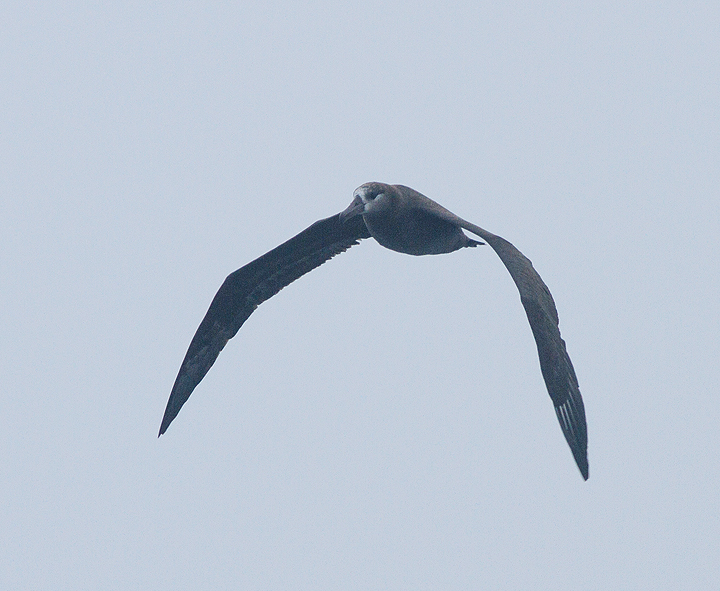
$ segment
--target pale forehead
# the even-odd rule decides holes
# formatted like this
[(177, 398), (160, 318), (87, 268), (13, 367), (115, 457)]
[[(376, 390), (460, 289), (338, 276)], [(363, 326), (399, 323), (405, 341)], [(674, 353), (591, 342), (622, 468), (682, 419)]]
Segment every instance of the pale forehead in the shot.
[(363, 184), (354, 191), (353, 197), (359, 197), (364, 198), (370, 193), (383, 191), (388, 186), (381, 183), (375, 182), (369, 182)]
[(362, 185), (355, 190), (353, 194), (353, 197), (361, 196), (365, 196), (370, 190), (370, 183), (367, 183)]

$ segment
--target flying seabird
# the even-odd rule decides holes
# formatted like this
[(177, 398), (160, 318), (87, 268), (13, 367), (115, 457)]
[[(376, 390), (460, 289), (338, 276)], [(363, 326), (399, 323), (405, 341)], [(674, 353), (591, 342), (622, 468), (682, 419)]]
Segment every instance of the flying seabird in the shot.
[[(257, 307), (293, 281), (364, 239), (372, 237), (383, 246), (392, 250), (413, 255), (441, 254), (488, 243), (496, 252), (508, 270), (517, 287), (537, 345), (542, 374), (563, 432), (584, 480), (588, 479), (587, 430), (584, 406), (575, 372), (559, 330), (557, 309), (549, 290), (528, 259), (508, 241), (460, 218), (427, 197), (406, 186), (372, 182), (361, 185), (354, 193), (352, 202), (343, 212), (317, 222), (286, 242), (229, 275), (218, 291), (191, 342), (176, 379), (161, 424), (159, 435), (163, 434), (215, 361), (223, 348)], [(481, 237), (485, 242), (469, 238), (462, 229)]]

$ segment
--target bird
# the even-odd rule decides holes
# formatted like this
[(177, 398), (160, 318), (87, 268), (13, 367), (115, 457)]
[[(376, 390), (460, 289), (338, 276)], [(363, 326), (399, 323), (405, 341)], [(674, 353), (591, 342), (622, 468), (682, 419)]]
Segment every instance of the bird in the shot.
[[(191, 394), (207, 373), (224, 347), (258, 306), (297, 279), (365, 239), (374, 238), (380, 245), (397, 252), (418, 256), (450, 253), (460, 249), (489, 244), (505, 265), (516, 285), (537, 346), (541, 371), (563, 433), (584, 480), (589, 478), (586, 416), (576, 374), (560, 333), (558, 313), (551, 293), (529, 260), (510, 242), (459, 217), (424, 195), (407, 186), (370, 182), (357, 187), (349, 206), (338, 214), (318, 221), (291, 239), (230, 274), (219, 289), (189, 346), (173, 386), (160, 427), (158, 437), (165, 432)], [(471, 239), (463, 230), (470, 232), (482, 240)]]

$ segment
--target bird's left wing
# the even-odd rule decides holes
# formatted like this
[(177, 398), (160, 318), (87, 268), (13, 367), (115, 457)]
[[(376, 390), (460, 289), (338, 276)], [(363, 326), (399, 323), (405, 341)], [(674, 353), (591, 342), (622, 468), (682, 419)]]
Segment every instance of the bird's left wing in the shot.
[(496, 252), (506, 266), (517, 286), (536, 342), (542, 373), (564, 435), (584, 479), (588, 480), (587, 437), (587, 428), (584, 404), (580, 392), (576, 375), (559, 330), (559, 321), (556, 306), (549, 290), (527, 258), (507, 240), (485, 231), (482, 236)]
[(584, 405), (573, 366), (560, 333), (558, 313), (552, 296), (548, 288), (529, 260), (509, 241), (463, 219), (426, 197), (409, 188), (415, 194), (414, 205), (438, 217), (480, 236), (493, 248), (508, 270), (518, 289), (520, 297), (536, 342), (542, 374), (566, 440), (570, 447), (577, 465), (584, 479), (588, 480), (589, 472), (587, 453), (587, 429)]
[(542, 374), (552, 401), (565, 438), (570, 447), (577, 465), (584, 479), (588, 479), (589, 473), (587, 453), (587, 427), (584, 405), (573, 366), (560, 333), (558, 313), (552, 296), (548, 288), (529, 260), (510, 242), (479, 227), (462, 220), (464, 228), (480, 236), (493, 248), (508, 270), (516, 285), (536, 342)]
[(176, 379), (162, 420), (159, 436), (165, 432), (195, 388), (204, 377), (229, 339), (233, 337), (251, 314), (260, 304), (303, 275), (356, 244), (370, 235), (361, 215), (342, 223), (337, 214), (329, 218), (318, 221), (302, 232), (274, 249), (229, 275), (218, 291), (191, 342)]

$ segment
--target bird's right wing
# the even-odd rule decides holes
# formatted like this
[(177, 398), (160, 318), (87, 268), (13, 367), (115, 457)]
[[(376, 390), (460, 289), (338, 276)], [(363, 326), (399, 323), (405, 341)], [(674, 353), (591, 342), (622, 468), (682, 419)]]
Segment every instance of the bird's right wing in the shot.
[(176, 379), (162, 420), (159, 436), (165, 432), (195, 388), (204, 377), (226, 344), (238, 331), (242, 325), (257, 307), (292, 282), (370, 235), (361, 215), (343, 222), (336, 215), (317, 222), (291, 239), (229, 275), (218, 291), (191, 342)]

